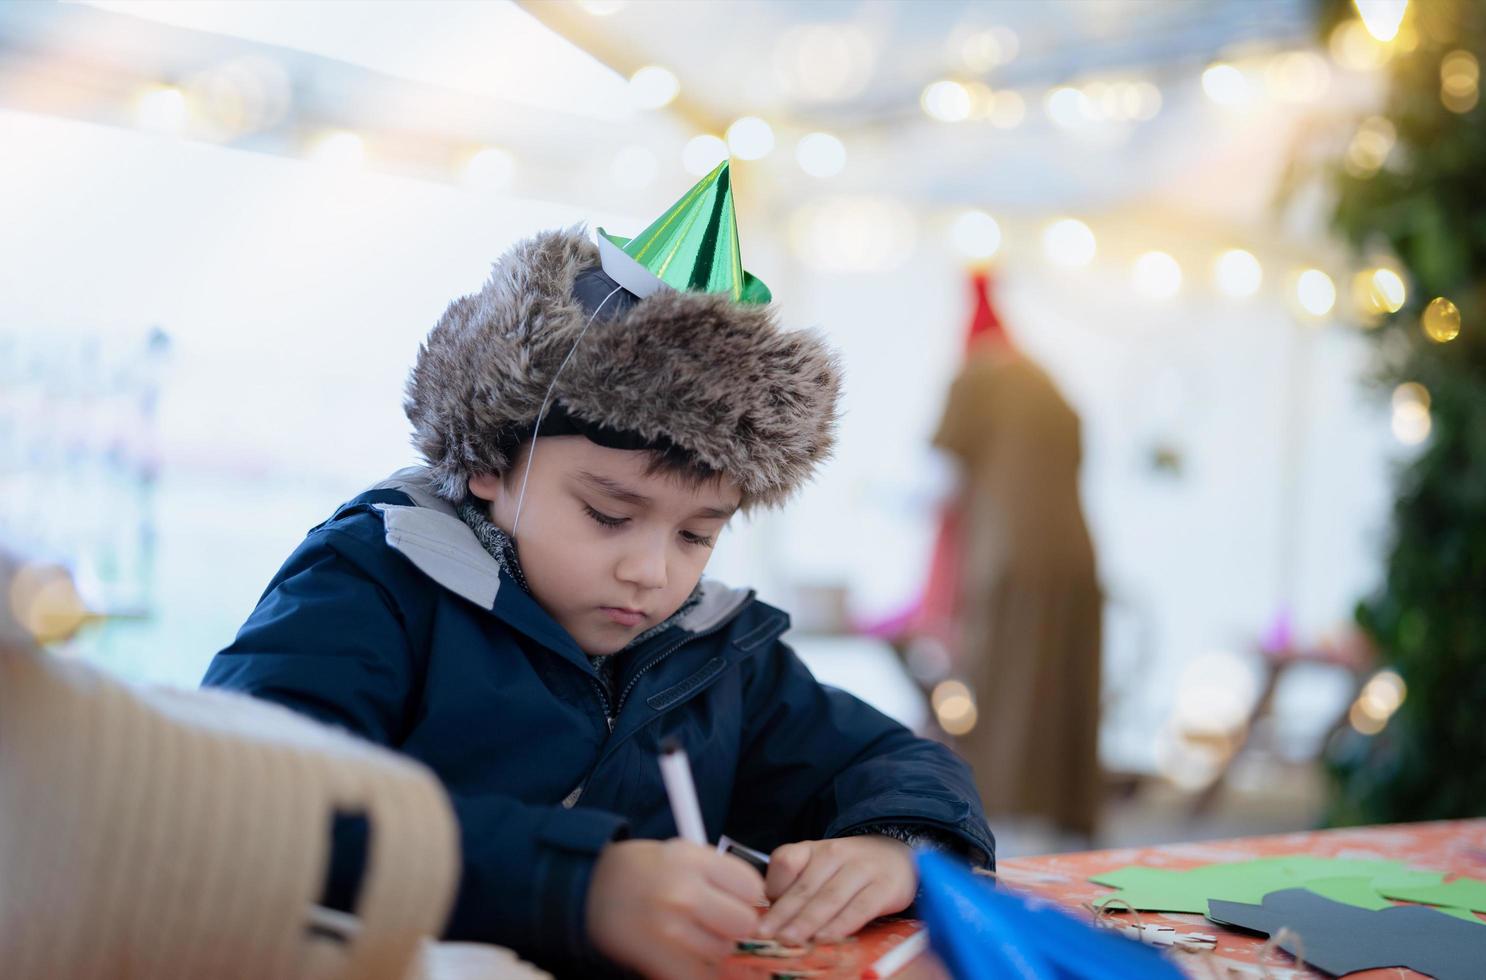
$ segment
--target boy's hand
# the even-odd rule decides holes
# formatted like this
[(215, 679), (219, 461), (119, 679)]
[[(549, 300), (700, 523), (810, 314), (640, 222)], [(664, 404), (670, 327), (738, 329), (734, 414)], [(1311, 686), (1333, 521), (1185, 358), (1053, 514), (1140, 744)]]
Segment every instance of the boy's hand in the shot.
[(899, 912), (912, 903), (918, 880), (911, 848), (895, 839), (870, 834), (829, 840), (799, 842), (782, 846), (772, 852), (765, 891), (774, 904), (759, 925), (758, 936), (796, 943), (817, 939), (833, 942), (847, 937), (878, 916)]
[(605, 847), (596, 864), (586, 902), (587, 930), (593, 945), (610, 958), (651, 978), (683, 980), (715, 974), (738, 940), (756, 932), (759, 905), (764, 903), (764, 882), (758, 872), (738, 858), (680, 839), (666, 841), (636, 840), (615, 842)]

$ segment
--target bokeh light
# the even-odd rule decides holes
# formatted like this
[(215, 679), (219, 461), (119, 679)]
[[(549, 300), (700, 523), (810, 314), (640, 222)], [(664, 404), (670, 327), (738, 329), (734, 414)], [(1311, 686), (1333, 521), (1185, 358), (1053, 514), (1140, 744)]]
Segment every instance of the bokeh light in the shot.
[(1384, 266), (1359, 271), (1353, 276), (1351, 293), (1353, 305), (1363, 325), (1370, 328), (1380, 323), (1383, 316), (1398, 312), (1403, 306), (1407, 297), (1407, 288), (1401, 276), (1395, 269)]
[(1019, 37), (1012, 31), (1004, 26), (971, 32), (958, 39), (954, 51), (966, 69), (974, 73), (983, 73), (1012, 61), (1019, 51)]
[(835, 176), (843, 170), (847, 161), (846, 148), (840, 139), (828, 133), (822, 132), (812, 132), (800, 138), (796, 145), (796, 160), (803, 171), (810, 176), (822, 178)]
[(1296, 296), (1301, 308), (1313, 317), (1323, 317), (1333, 309), (1336, 299), (1336, 289), (1332, 280), (1325, 272), (1313, 268), (1303, 270), (1296, 279)]
[(1392, 407), (1396, 410), (1403, 406), (1411, 404), (1419, 405), (1426, 409), (1430, 406), (1431, 400), (1428, 390), (1425, 386), (1417, 382), (1410, 381), (1399, 384), (1395, 389), (1391, 398)]
[(1450, 51), (1442, 60), (1440, 69), (1441, 81), (1441, 101), (1449, 111), (1461, 114), (1471, 111), (1479, 100), (1479, 62), (1473, 53), (1463, 50)]
[(1385, 669), (1373, 675), (1365, 685), (1351, 706), (1348, 715), (1349, 722), (1355, 730), (1364, 735), (1374, 735), (1381, 731), (1404, 702), (1407, 695), (1407, 687), (1401, 676), (1393, 670)]
[(1066, 128), (1092, 121), (1109, 122), (1148, 121), (1159, 112), (1161, 105), (1161, 92), (1153, 83), (1143, 80), (1094, 80), (1076, 89), (1064, 86), (1049, 93), (1049, 115)]
[(312, 161), (329, 168), (349, 170), (359, 168), (365, 161), (366, 151), (364, 139), (356, 133), (344, 130), (333, 130), (319, 136), (312, 145), (309, 156)]
[(947, 733), (954, 736), (963, 736), (973, 730), (978, 720), (978, 712), (974, 701), (967, 698), (956, 697), (945, 700), (936, 713), (938, 722)]
[[(1133, 84), (1123, 97), (1127, 102), (1127, 111), (1132, 118), (1142, 121), (1152, 120), (1159, 112), (1162, 105), (1162, 97), (1160, 89), (1153, 83), (1148, 81), (1140, 81)], [(1128, 103), (1133, 98), (1133, 107)]]
[(1333, 57), (1339, 65), (1352, 71), (1361, 72), (1376, 70), (1388, 62), (1392, 53), (1389, 46), (1373, 37), (1360, 20), (1354, 18), (1343, 21), (1334, 28), (1329, 38), (1329, 47)]
[(979, 120), (989, 120), (994, 112), (996, 94), (989, 85), (979, 81), (970, 81), (963, 84), (970, 97), (971, 105), (969, 118)]
[(599, 17), (609, 17), (619, 13), (625, 9), (628, 4), (628, 0), (577, 0), (577, 4), (583, 11), (592, 16)]
[(153, 86), (141, 93), (136, 100), (134, 114), (136, 122), (143, 130), (169, 135), (179, 135), (185, 130), (189, 115), (185, 93), (175, 86)]
[(1242, 249), (1231, 249), (1222, 253), (1214, 263), (1214, 277), (1217, 287), (1223, 294), (1235, 298), (1244, 298), (1254, 295), (1260, 287), (1263, 277), (1262, 268), (1257, 258), (1249, 251)]
[(1395, 313), (1402, 308), (1406, 300), (1406, 287), (1400, 275), (1391, 268), (1382, 267), (1374, 270), (1370, 276), (1371, 289), (1381, 310), (1388, 313)]
[(1374, 675), (1366, 684), (1359, 697), (1368, 713), (1387, 718), (1396, 712), (1405, 700), (1407, 692), (1406, 686), (1400, 675), (1394, 671), (1385, 669)]
[(1217, 63), (1208, 67), (1202, 74), (1202, 85), (1204, 92), (1210, 100), (1217, 104), (1225, 106), (1239, 106), (1249, 102), (1253, 95), (1252, 87), (1243, 72), (1235, 66), (1224, 63)]
[(1399, 442), (1410, 446), (1419, 445), (1429, 437), (1432, 427), (1430, 410), (1427, 403), (1419, 401), (1403, 401), (1394, 403), (1391, 425), (1392, 432)]
[(502, 191), (510, 188), (514, 182), (517, 164), (515, 156), (510, 151), (497, 147), (485, 147), (474, 154), (465, 166), (465, 181), (468, 186), (481, 191)]
[(1140, 256), (1136, 261), (1133, 268), (1133, 280), (1136, 291), (1149, 298), (1156, 299), (1166, 299), (1172, 297), (1179, 291), (1182, 281), (1181, 267), (1171, 255), (1160, 251), (1151, 251)]
[(292, 80), (278, 61), (262, 55), (245, 55), (233, 58), (192, 75), (186, 85), (187, 103), (200, 134), (209, 140), (226, 141), (276, 126), (287, 117), (292, 105)]
[(966, 210), (956, 218), (952, 227), (952, 238), (957, 249), (966, 257), (976, 260), (985, 260), (995, 255), (1002, 243), (1002, 233), (999, 225), (991, 215), (981, 210)]
[(1042, 242), (1045, 256), (1055, 264), (1067, 268), (1074, 268), (1088, 265), (1096, 255), (1097, 243), (1094, 234), (1088, 226), (1077, 219), (1065, 218), (1052, 223), (1043, 231)]
[(931, 705), (937, 721), (947, 733), (957, 736), (966, 734), (974, 728), (979, 718), (973, 694), (965, 684), (959, 680), (949, 679), (937, 684), (931, 694)]
[(656, 66), (647, 66), (639, 69), (629, 78), (629, 90), (631, 98), (638, 107), (649, 109), (656, 109), (666, 106), (675, 99), (679, 92), (679, 82), (675, 74), (664, 67)]
[(1082, 90), (1069, 86), (1061, 86), (1050, 91), (1045, 100), (1046, 111), (1055, 124), (1066, 129), (1071, 129), (1085, 125), (1094, 118), (1095, 114), (1091, 101)]
[(968, 698), (972, 697), (971, 691), (965, 683), (957, 679), (946, 679), (934, 687), (930, 696), (931, 706), (937, 710), (945, 699), (953, 697), (963, 697)]
[(1432, 340), (1438, 343), (1445, 343), (1453, 340), (1459, 335), (1461, 328), (1461, 314), (1456, 305), (1446, 297), (1437, 297), (1428, 304), (1421, 317), (1421, 323), (1425, 333)]
[(1382, 719), (1369, 715), (1363, 708), (1360, 700), (1353, 702), (1348, 713), (1348, 720), (1353, 729), (1363, 735), (1371, 736), (1381, 732), (1387, 723), (1387, 719)]
[(970, 117), (972, 109), (972, 95), (965, 85), (952, 80), (940, 80), (927, 85), (922, 92), (920, 101), (924, 112), (932, 118), (944, 122), (959, 122)]
[(1344, 159), (1344, 167), (1349, 175), (1360, 178), (1372, 177), (1385, 164), (1396, 141), (1396, 128), (1386, 117), (1374, 115), (1364, 120), (1349, 143)]
[(1372, 37), (1381, 42), (1392, 41), (1397, 37), (1409, 0), (1354, 0), (1354, 4), (1365, 29)]
[(744, 160), (758, 160), (768, 155), (773, 150), (775, 143), (774, 131), (765, 120), (754, 116), (744, 116), (733, 122), (729, 127), (726, 134), (726, 140), (732, 155)]
[(685, 170), (695, 176), (704, 176), (728, 157), (729, 148), (726, 142), (720, 137), (710, 134), (700, 134), (688, 141), (683, 150), (682, 161)]
[(40, 562), (23, 564), (15, 573), (11, 581), (8, 599), (13, 619), (40, 644), (60, 642), (71, 637), (88, 618), (88, 609), (75, 588), (71, 575), (61, 566)]

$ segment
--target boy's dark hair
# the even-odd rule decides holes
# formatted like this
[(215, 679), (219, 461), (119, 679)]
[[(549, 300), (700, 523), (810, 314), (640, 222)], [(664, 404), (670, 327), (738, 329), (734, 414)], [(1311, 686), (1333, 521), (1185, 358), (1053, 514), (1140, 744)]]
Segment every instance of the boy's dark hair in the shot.
[(708, 466), (687, 450), (673, 445), (667, 447), (647, 450), (649, 458), (645, 472), (647, 476), (667, 476), (689, 486), (701, 486), (718, 480), (723, 472)]
[[(564, 425), (549, 427), (545, 422), (538, 431), (538, 435), (582, 435), (603, 446), (647, 453), (646, 476), (665, 476), (688, 486), (697, 487), (717, 481), (724, 475), (722, 470), (709, 466), (689, 450), (664, 440), (647, 443), (638, 442), (634, 437), (616, 440), (603, 438), (602, 434), (567, 429)], [(503, 452), (516, 466), (524, 458), (533, 439), (510, 433), (504, 441)], [(627, 444), (614, 445), (621, 441)]]

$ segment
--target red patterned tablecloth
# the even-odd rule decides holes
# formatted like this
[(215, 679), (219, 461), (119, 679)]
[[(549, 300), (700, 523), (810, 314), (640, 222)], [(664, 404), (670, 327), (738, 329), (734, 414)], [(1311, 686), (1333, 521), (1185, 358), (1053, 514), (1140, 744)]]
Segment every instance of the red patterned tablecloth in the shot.
[[(802, 957), (782, 959), (745, 955), (734, 956), (727, 963), (721, 975), (724, 980), (769, 980), (776, 973), (802, 973), (814, 980), (857, 980), (864, 971), (895, 946), (920, 928), (920, 924), (910, 919), (874, 922), (846, 943), (818, 946)], [(892, 980), (948, 980), (948, 975), (929, 954), (918, 957), (894, 976)]]
[[(1251, 838), (1096, 851), (1000, 861), (998, 874), (1003, 885), (1040, 896), (1087, 915), (1084, 904), (1112, 890), (1088, 881), (1089, 876), (1131, 864), (1176, 869), (1215, 863), (1291, 854), (1358, 859), (1391, 859), (1452, 874), (1486, 877), (1486, 819), (1294, 833)], [(798, 972), (833, 980), (859, 977), (864, 969), (918, 928), (917, 923), (903, 920), (875, 923), (846, 944), (818, 947), (802, 958), (772, 959), (739, 955), (729, 960), (721, 976), (727, 980), (768, 980), (776, 972)], [(1219, 926), (1199, 915), (1142, 913), (1142, 920), (1171, 926), (1180, 932), (1200, 932), (1218, 937), (1217, 949), (1208, 955), (1234, 970), (1230, 976), (1261, 976), (1257, 968), (1264, 939)], [(897, 975), (897, 980), (943, 980), (948, 975), (926, 954)], [(1289, 956), (1276, 952), (1269, 962), (1272, 977), (1322, 977), (1318, 970), (1295, 971)], [(1351, 974), (1348, 980), (1380, 980), (1423, 976), (1406, 969), (1383, 969)], [(1190, 954), (1172, 954), (1180, 965)], [(1200, 968), (1188, 970), (1196, 977)]]
[[(1228, 840), (1099, 851), (1000, 861), (999, 878), (1004, 885), (1038, 895), (1070, 908), (1078, 908), (1112, 890), (1088, 881), (1089, 876), (1129, 865), (1181, 869), (1216, 863), (1292, 854), (1355, 859), (1389, 859), (1452, 874), (1486, 877), (1486, 819), (1317, 831)], [(1199, 915), (1142, 913), (1142, 920), (1174, 927), (1179, 932), (1202, 932), (1219, 938), (1213, 956), (1237, 964), (1257, 965), (1265, 939), (1217, 925)], [(1382, 969), (1349, 974), (1349, 980), (1371, 980), (1424, 976), (1406, 969)], [(1291, 957), (1278, 952), (1269, 962), (1278, 978), (1290, 975)], [(1319, 971), (1307, 970), (1294, 976), (1323, 977)]]

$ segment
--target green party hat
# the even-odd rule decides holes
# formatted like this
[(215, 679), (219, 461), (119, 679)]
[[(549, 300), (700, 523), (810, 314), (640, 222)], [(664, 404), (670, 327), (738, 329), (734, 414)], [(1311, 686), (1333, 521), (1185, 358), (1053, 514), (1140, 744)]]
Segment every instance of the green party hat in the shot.
[(767, 285), (742, 268), (728, 160), (724, 160), (641, 233), (629, 240), (598, 229), (601, 260), (605, 272), (619, 284), (642, 298), (665, 286), (680, 291), (724, 293), (737, 303), (766, 304), (773, 298)]

